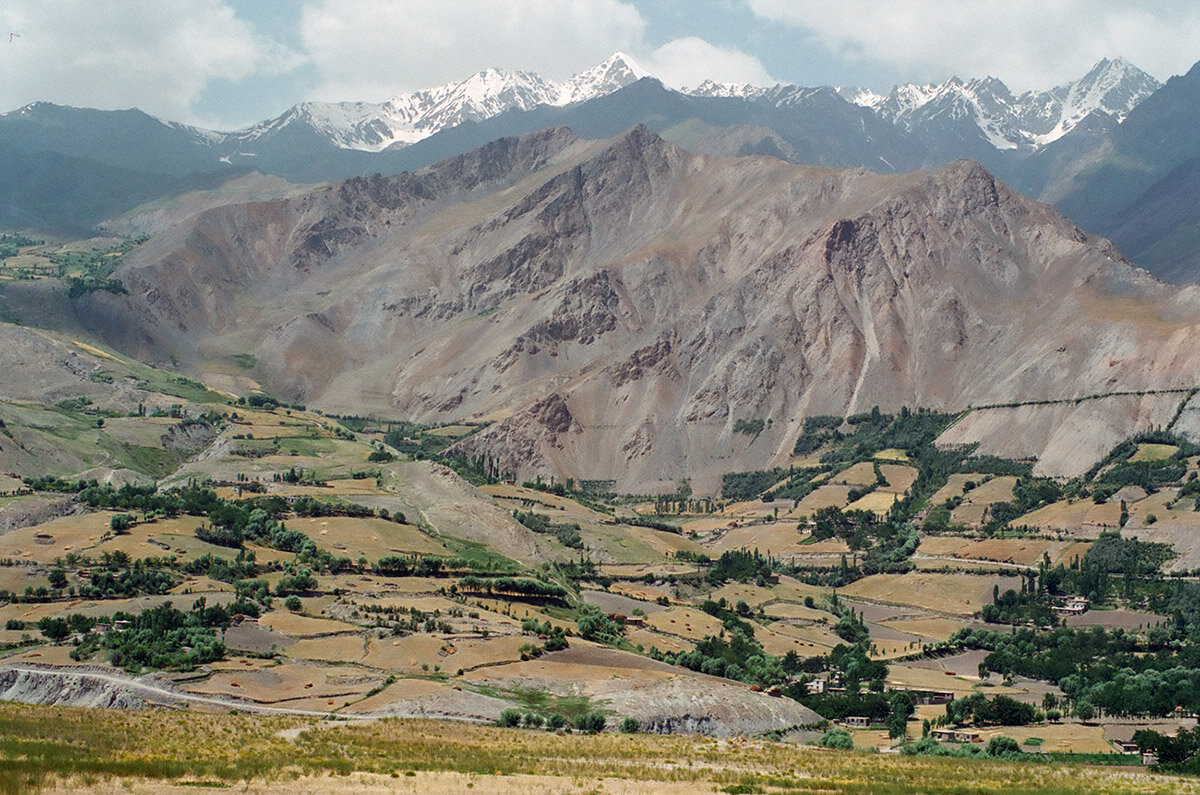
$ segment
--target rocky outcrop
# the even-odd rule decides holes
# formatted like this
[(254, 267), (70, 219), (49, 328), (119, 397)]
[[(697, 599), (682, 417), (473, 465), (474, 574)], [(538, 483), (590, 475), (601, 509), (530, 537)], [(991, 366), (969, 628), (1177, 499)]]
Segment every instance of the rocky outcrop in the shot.
[(160, 439), (163, 449), (190, 455), (202, 451), (214, 442), (217, 438), (217, 431), (211, 424), (202, 421), (186, 420), (171, 427)]
[(18, 670), (9, 669), (0, 669), (0, 700), (41, 705), (133, 709), (142, 708), (146, 702), (118, 683), (82, 672), (65, 673), (50, 671)]

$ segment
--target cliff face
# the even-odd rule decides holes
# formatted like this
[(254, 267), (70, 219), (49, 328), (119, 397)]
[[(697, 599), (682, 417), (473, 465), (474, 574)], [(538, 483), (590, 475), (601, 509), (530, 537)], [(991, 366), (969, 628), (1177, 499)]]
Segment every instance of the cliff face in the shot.
[[(1187, 343), (1200, 316), (1196, 291), (1173, 292), (1123, 261), (1107, 242), (1084, 234), (1052, 210), (1014, 193), (975, 163), (960, 161), (937, 172), (890, 176), (793, 166), (770, 158), (718, 158), (689, 154), (637, 128), (608, 142), (581, 142), (561, 128), (503, 141), (415, 174), (348, 181), (292, 200), (211, 209), (147, 242), (120, 273), (130, 297), (98, 296), (89, 311), (116, 346), (203, 372), (244, 351), (258, 357), (257, 379), (282, 394), (329, 410), (437, 420), (460, 418), (497, 420), (463, 447), (492, 454), (511, 469), (615, 480), (630, 490), (786, 461), (805, 415), (918, 405), (941, 408), (1200, 384), (1200, 353)], [(736, 420), (771, 420), (757, 438), (733, 432)]]

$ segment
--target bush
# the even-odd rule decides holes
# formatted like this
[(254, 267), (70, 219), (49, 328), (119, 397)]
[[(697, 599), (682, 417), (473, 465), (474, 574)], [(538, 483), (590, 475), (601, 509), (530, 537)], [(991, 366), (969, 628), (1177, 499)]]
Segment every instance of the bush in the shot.
[(284, 606), (289, 610), (296, 613), (302, 609), (302, 603), (299, 597), (295, 595), (289, 595), (284, 601)]
[(848, 750), (853, 748), (853, 743), (851, 735), (847, 730), (840, 728), (832, 728), (825, 732), (820, 739), (820, 745), (826, 748), (842, 750)]
[(1019, 745), (1014, 739), (1004, 736), (994, 736), (989, 742), (986, 748), (986, 754), (995, 757), (1010, 757), (1021, 753)]
[(503, 710), (497, 720), (497, 725), (504, 727), (513, 728), (521, 726), (523, 715), (521, 710), (511, 708)]
[(607, 719), (605, 715), (600, 712), (593, 711), (577, 716), (574, 722), (574, 727), (581, 732), (592, 733), (597, 733), (603, 731), (606, 725)]
[(547, 717), (547, 724), (550, 729), (556, 730), (564, 728), (568, 722), (564, 716), (558, 713), (554, 713)]
[(122, 513), (113, 515), (110, 520), (110, 528), (114, 533), (119, 534), (127, 533), (132, 523), (132, 516)]
[(621, 732), (626, 733), (637, 733), (640, 729), (640, 725), (639, 721), (631, 716), (624, 718), (620, 725)]

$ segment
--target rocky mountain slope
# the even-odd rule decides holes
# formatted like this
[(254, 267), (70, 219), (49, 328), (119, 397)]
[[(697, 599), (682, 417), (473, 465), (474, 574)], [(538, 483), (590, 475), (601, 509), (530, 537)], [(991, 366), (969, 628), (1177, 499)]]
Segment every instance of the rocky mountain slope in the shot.
[[(255, 378), (282, 395), (334, 411), (434, 419), (471, 418), (497, 421), (469, 444), (519, 471), (614, 479), (624, 489), (786, 462), (805, 415), (917, 406), (948, 408), (1200, 384), (1200, 352), (1188, 343), (1200, 318), (1200, 298), (1194, 290), (1173, 291), (1127, 264), (1105, 241), (1089, 237), (1049, 208), (1024, 198), (969, 161), (939, 170), (894, 176), (796, 166), (771, 158), (692, 155), (640, 127), (607, 142), (582, 141), (563, 128), (505, 140), (414, 174), (352, 180), (290, 199), (207, 209), (146, 243), (118, 272), (130, 295), (93, 294), (76, 308), (86, 323), (124, 351), (199, 373), (231, 369), (235, 353), (256, 356)], [(738, 433), (739, 421), (763, 420), (761, 434)]]

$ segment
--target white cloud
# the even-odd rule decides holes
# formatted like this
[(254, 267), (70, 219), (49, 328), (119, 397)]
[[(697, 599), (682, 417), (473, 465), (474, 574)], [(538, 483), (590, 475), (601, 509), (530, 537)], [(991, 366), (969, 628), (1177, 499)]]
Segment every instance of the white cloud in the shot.
[(757, 58), (741, 51), (723, 48), (696, 37), (685, 37), (673, 40), (661, 46), (638, 61), (642, 66), (669, 86), (677, 88), (694, 87), (706, 79), (729, 83), (749, 83), (755, 85), (771, 85), (776, 82)]
[(807, 34), (836, 56), (852, 62), (878, 62), (898, 70), (900, 81), (940, 79), (955, 73), (963, 77), (996, 76), (1015, 90), (1048, 86), (1078, 77), (1102, 57), (1122, 56), (1161, 79), (1186, 71), (1200, 55), (1200, 4), (1189, 1), (1130, 3), (1124, 0), (906, 0), (897, 3), (874, 0), (745, 0), (753, 13), (762, 19), (791, 26)]
[(260, 36), (222, 0), (96, 2), (92, 0), (6, 0), (0, 7), (0, 110), (9, 110), (35, 100), (106, 109), (136, 106), (154, 114), (177, 120), (192, 119), (194, 101), (215, 80), (235, 81), (253, 75), (288, 69), (295, 63), (294, 57), (273, 41)]
[(646, 23), (633, 5), (619, 0), (506, 0), (502, 2), (469, 2), (465, 0), (411, 0), (386, 4), (372, 0), (317, 0), (304, 9), (301, 21), (301, 35), (306, 53), (319, 77), (312, 97), (329, 100), (380, 100), (397, 93), (457, 80), (489, 66), (542, 73), (547, 77), (562, 78), (599, 62), (617, 50), (638, 50)]

